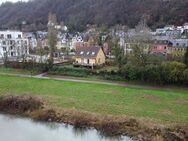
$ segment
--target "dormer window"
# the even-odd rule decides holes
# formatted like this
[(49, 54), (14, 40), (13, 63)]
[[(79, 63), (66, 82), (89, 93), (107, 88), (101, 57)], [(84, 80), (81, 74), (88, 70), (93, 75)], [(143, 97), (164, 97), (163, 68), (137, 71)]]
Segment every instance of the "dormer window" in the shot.
[(81, 50), (80, 55), (83, 55), (84, 52), (82, 51)]
[(89, 52), (87, 52), (87, 55), (89, 55)]
[(92, 52), (92, 55), (95, 55), (95, 52)]

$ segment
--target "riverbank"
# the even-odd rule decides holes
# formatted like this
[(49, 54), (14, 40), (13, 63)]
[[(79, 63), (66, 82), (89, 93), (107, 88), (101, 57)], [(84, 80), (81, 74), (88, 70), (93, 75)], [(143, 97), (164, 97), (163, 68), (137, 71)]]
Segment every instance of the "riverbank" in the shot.
[(92, 127), (105, 134), (109, 136), (124, 135), (132, 137), (135, 139), (146, 141), (186, 141), (188, 138), (188, 127), (185, 125), (174, 125), (156, 124), (155, 122), (144, 120), (132, 118), (124, 116), (113, 116), (109, 115), (103, 116), (103, 115), (75, 110), (68, 110), (60, 108), (51, 108), (47, 105), (46, 101), (38, 97), (36, 97), (25, 95), (21, 96), (1, 96), (0, 101), (0, 111), (7, 113), (30, 117), (36, 120), (52, 122), (56, 122), (69, 124), (77, 127), (88, 128)]

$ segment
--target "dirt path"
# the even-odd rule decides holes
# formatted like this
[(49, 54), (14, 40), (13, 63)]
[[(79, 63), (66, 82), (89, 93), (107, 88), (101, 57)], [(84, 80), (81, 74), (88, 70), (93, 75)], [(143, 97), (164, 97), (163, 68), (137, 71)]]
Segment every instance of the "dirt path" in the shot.
[[(85, 80), (77, 78), (73, 78), (68, 76), (63, 76), (51, 75), (47, 76), (49, 75), (46, 73), (44, 73), (36, 75), (17, 74), (9, 73), (0, 73), (0, 75), (7, 75), (12, 76), (25, 77), (42, 79), (57, 80), (64, 81), (75, 82), (84, 83), (97, 84), (101, 84), (113, 86), (119, 86), (126, 87), (137, 88), (154, 89), (159, 90), (164, 89), (162, 90), (172, 89), (172, 87), (158, 86), (149, 86), (137, 84), (133, 84), (121, 82), (112, 82), (103, 80), (99, 81), (95, 80)], [(188, 89), (181, 87), (186, 90)]]
[(160, 87), (139, 85), (134, 84), (130, 84), (121, 82), (109, 82), (105, 81), (89, 80), (84, 80), (77, 78), (79, 79), (69, 77), (57, 76), (53, 75), (47, 76), (47, 73), (44, 73), (36, 75), (32, 76), (34, 75), (17, 74), (9, 73), (0, 73), (0, 75), (7, 75), (12, 76), (25, 77), (43, 79), (55, 80), (66, 81), (75, 82), (84, 83), (97, 84), (101, 84), (115, 86), (121, 86), (126, 87), (139, 88), (154, 89), (161, 89)]
[(60, 80), (64, 81), (77, 82), (84, 83), (99, 84), (109, 85), (116, 86), (122, 86), (127, 87), (140, 88), (155, 89), (161, 89), (161, 87), (153, 86), (138, 85), (134, 84), (115, 82), (100, 81), (90, 80), (82, 80), (78, 78), (79, 79), (68, 77), (58, 76), (54, 75), (53, 77), (53, 75), (47, 76), (47, 73), (44, 73), (36, 75), (32, 76), (34, 75), (17, 74), (7, 73), (0, 73), (0, 75), (18, 76), (21, 77), (29, 77), (43, 79)]

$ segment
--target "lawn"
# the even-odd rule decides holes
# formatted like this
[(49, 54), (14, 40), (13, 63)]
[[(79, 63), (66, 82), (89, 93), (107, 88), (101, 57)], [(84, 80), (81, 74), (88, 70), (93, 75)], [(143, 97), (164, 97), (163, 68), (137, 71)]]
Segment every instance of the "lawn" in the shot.
[(97, 84), (89, 84), (83, 83), (62, 81), (54, 80), (50, 80), (31, 78), (25, 78), (21, 77), (9, 76), (0, 75), (0, 95), (4, 95), (8, 94), (19, 95), (28, 94), (40, 96), (45, 99), (50, 107), (69, 108), (98, 113), (102, 114), (123, 115), (152, 119), (152, 120), (157, 121), (169, 123), (184, 123), (188, 124), (188, 90), (182, 89), (174, 89), (160, 90), (137, 88), (132, 88), (117, 86), (113, 86)]
[(0, 73), (5, 73), (18, 74), (31, 74), (31, 72), (26, 70), (21, 69), (17, 69), (9, 68), (0, 67)]

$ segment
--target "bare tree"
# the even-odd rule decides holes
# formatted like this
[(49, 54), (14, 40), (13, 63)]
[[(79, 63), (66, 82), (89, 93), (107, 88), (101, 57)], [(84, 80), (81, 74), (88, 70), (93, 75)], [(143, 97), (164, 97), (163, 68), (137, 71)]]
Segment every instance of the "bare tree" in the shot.
[(21, 60), (22, 62), (26, 62), (28, 47), (26, 41), (22, 40), (20, 40), (20, 45), (16, 45), (16, 42), (13, 47), (17, 49), (15, 49), (17, 52), (17, 61)]
[[(5, 46), (7, 47), (3, 46), (5, 42), (6, 45), (9, 41), (10, 40), (5, 39), (7, 40), (3, 40), (2, 42), (2, 46), (0, 47), (4, 50), (1, 52), (0, 53), (1, 57), (2, 55), (2, 60), (5, 67), (6, 67), (9, 59), (7, 58), (9, 58), (10, 50), (10, 45), (9, 44), (7, 45)], [(3, 42), (4, 42), (4, 43), (3, 44)]]
[(131, 56), (131, 62), (136, 65), (141, 66), (145, 66), (147, 62), (147, 55), (144, 51), (144, 49), (146, 45), (146, 44), (140, 42), (138, 43), (132, 44), (132, 51), (133, 49)]

